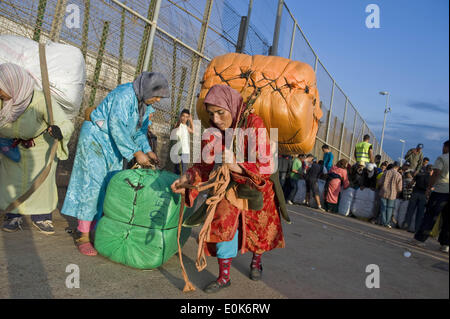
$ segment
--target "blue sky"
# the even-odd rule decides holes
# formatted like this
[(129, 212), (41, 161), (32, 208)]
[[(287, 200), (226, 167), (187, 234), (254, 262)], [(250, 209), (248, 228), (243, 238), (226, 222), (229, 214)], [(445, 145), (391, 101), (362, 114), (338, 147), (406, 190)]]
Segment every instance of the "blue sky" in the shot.
[[(420, 142), (425, 145), (424, 154), (434, 161), (441, 153), (442, 143), (448, 139), (449, 121), (449, 2), (445, 0), (418, 1), (394, 0), (371, 1), (353, 0), (318, 0), (314, 1), (286, 0), (288, 6), (297, 19), (300, 25), (322, 62), (357, 108), (380, 141), (383, 122), (385, 97), (378, 94), (379, 91), (389, 90), (392, 112), (388, 114), (384, 143), (385, 150), (394, 159), (400, 157), (402, 144), (399, 139), (406, 139), (406, 149), (412, 148)], [(366, 5), (375, 3), (380, 7), (380, 29), (368, 29), (365, 24), (366, 17), (370, 14), (365, 12)]]
[[(425, 146), (424, 153), (433, 162), (441, 153), (443, 142), (448, 139), (449, 121), (449, 2), (445, 0), (420, 1), (416, 0), (367, 0), (318, 0), (314, 1), (294, 0), (285, 0), (321, 61), (356, 107), (380, 142), (386, 97), (379, 95), (378, 91), (389, 91), (392, 112), (388, 114), (384, 143), (384, 149), (394, 160), (401, 156), (402, 143), (398, 139), (406, 140), (406, 150), (422, 142)], [(254, 0), (251, 22), (257, 26), (271, 42), (274, 23), (273, 12), (276, 12), (277, 0)], [(368, 15), (365, 11), (368, 4), (377, 4), (380, 9), (380, 29), (367, 29), (365, 22)], [(290, 39), (289, 27), (285, 25), (280, 38)]]

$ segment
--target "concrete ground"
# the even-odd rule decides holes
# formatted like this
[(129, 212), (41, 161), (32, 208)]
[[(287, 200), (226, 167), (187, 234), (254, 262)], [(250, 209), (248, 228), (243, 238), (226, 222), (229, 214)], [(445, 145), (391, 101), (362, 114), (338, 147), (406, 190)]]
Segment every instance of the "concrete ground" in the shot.
[[(389, 230), (354, 218), (320, 212), (303, 206), (289, 206), (292, 224), (282, 223), (287, 247), (266, 253), (263, 257), (263, 279), (257, 283), (248, 278), (251, 254), (240, 255), (233, 260), (231, 274), (232, 286), (210, 296), (200, 289), (216, 278), (218, 269), (216, 259), (209, 256), (207, 268), (199, 274), (194, 263), (197, 249), (196, 238), (199, 229), (195, 228), (183, 250), (183, 258), (188, 275), (197, 290), (189, 293), (181, 292), (184, 285), (177, 254), (159, 269), (145, 271), (133, 269), (110, 261), (102, 256), (90, 257), (79, 254), (73, 243), (72, 237), (64, 229), (74, 225), (74, 220), (67, 219), (58, 212), (54, 213), (55, 234), (49, 236), (39, 233), (27, 217), (24, 230), (14, 233), (0, 232), (0, 298), (100, 298), (227, 299), (326, 298), (378, 298), (382, 299), (399, 298), (449, 298), (449, 255), (438, 251), (439, 245), (435, 239), (429, 239), (425, 248), (411, 246), (407, 241), (413, 237), (410, 233), (394, 229)], [(366, 273), (366, 266), (375, 264), (379, 267), (379, 288), (366, 288), (367, 276), (373, 276), (373, 270)], [(80, 288), (67, 288), (66, 281), (70, 281), (74, 271), (66, 268), (72, 264), (77, 265), (80, 272)], [(60, 186), (60, 203), (66, 189)]]

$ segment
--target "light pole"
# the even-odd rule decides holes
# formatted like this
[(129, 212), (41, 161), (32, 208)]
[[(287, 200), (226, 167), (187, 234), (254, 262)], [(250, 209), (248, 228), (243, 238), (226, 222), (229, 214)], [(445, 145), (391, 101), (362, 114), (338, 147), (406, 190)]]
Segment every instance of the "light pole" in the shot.
[(402, 146), (401, 161), (401, 165), (403, 165), (403, 159), (404, 149), (406, 141), (402, 139), (400, 139), (400, 141), (403, 145)]
[(382, 131), (382, 135), (381, 140), (379, 154), (383, 150), (384, 132), (385, 131), (386, 119), (387, 113), (391, 111), (391, 110), (390, 106), (388, 109), (389, 92), (386, 91), (382, 91), (378, 93), (381, 95), (385, 95), (386, 97), (386, 102), (384, 114), (384, 119)]

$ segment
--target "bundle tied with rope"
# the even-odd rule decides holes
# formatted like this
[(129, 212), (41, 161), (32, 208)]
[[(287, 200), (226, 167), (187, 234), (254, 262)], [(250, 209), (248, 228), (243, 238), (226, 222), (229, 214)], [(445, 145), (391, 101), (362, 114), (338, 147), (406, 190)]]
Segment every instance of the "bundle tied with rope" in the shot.
[(236, 53), (229, 53), (214, 58), (209, 64), (203, 76), (201, 89), (196, 108), (198, 116), (204, 126), (209, 127), (209, 118), (204, 106), (204, 100), (210, 88), (217, 84), (225, 84), (238, 91), (245, 101), (250, 101), (255, 91), (259, 89), (259, 94), (252, 107), (255, 113), (262, 118), (267, 129), (278, 128), (278, 140), (279, 154), (294, 154), (309, 153), (314, 146), (320, 120), (323, 114), (321, 108), (315, 73), (312, 67), (308, 64), (276, 56), (266, 56), (258, 55), (252, 56)]

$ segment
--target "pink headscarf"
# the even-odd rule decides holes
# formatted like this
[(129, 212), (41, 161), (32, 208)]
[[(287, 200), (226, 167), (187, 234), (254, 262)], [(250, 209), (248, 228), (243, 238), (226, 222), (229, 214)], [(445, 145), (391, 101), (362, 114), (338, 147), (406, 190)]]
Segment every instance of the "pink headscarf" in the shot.
[(0, 64), (0, 89), (12, 98), (11, 99), (3, 102), (3, 107), (0, 111), (0, 128), (7, 124), (15, 121), (23, 113), (30, 103), (32, 98), (35, 84), (34, 80), (28, 72), (20, 66), (10, 63)]
[[(232, 88), (226, 85), (215, 85), (210, 88), (207, 94), (204, 101), (206, 108), (206, 104), (214, 105), (222, 108), (230, 112), (233, 118), (233, 122), (231, 127), (234, 128), (236, 124), (239, 115), (243, 110), (243, 99), (240, 93)], [(212, 122), (210, 123), (214, 126)]]

